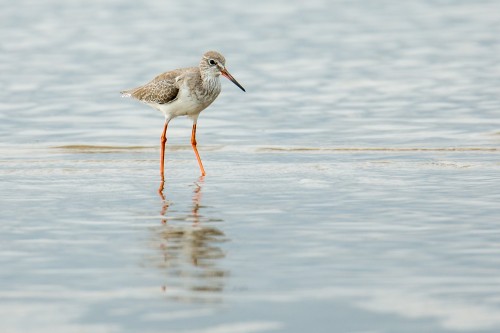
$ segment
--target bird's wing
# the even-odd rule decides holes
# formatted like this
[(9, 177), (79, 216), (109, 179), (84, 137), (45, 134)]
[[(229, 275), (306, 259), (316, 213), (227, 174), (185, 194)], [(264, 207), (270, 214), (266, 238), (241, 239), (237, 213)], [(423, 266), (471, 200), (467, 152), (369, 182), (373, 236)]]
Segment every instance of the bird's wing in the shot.
[(147, 84), (131, 90), (125, 93), (132, 97), (146, 103), (150, 103), (165, 104), (170, 102), (174, 100), (178, 93), (179, 89), (175, 86), (175, 82), (170, 80), (158, 80), (160, 81), (151, 82)]
[(184, 70), (180, 69), (161, 74), (145, 85), (132, 89), (121, 92), (123, 96), (129, 96), (146, 103), (150, 103), (165, 104), (171, 102), (176, 99), (179, 91), (178, 81)]

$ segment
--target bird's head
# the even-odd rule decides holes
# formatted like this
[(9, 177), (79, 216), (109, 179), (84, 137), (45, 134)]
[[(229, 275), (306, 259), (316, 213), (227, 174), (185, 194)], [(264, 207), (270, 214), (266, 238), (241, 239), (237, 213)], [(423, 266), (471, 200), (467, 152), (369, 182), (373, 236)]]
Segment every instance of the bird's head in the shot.
[(245, 90), (234, 78), (227, 70), (225, 66), (225, 58), (219, 53), (215, 51), (207, 51), (203, 56), (200, 62), (200, 69), (206, 76), (213, 77), (218, 77), (220, 74), (227, 78), (231, 81), (242, 90), (245, 91)]

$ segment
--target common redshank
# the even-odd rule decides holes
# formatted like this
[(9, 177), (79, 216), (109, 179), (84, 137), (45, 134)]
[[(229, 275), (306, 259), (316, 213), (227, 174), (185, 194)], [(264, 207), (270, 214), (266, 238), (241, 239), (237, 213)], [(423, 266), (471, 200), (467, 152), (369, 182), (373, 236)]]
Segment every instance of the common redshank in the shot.
[(221, 90), (220, 75), (224, 76), (230, 80), (242, 90), (246, 91), (233, 77), (227, 70), (225, 66), (225, 58), (219, 53), (215, 51), (208, 51), (203, 55), (198, 67), (181, 68), (163, 73), (157, 76), (150, 82), (136, 88), (120, 92), (123, 97), (132, 97), (163, 113), (165, 118), (164, 126), (161, 136), (160, 170), (162, 179), (164, 179), (164, 162), (167, 126), (172, 119), (179, 116), (187, 116), (193, 120), (191, 143), (198, 162), (202, 176), (206, 174), (197, 149), (196, 132), (197, 120), (201, 111), (208, 107), (217, 97)]

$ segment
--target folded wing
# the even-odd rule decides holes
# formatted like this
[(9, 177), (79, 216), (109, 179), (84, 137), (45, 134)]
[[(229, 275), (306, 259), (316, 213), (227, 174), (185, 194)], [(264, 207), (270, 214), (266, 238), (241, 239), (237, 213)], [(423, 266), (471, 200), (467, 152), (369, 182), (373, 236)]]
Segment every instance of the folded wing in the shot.
[(175, 100), (179, 91), (178, 83), (177, 85), (179, 75), (184, 71), (180, 70), (175, 70), (161, 74), (148, 83), (142, 86), (133, 89), (127, 90), (121, 92), (122, 96), (127, 97), (131, 97), (146, 103), (164, 104), (169, 103)]

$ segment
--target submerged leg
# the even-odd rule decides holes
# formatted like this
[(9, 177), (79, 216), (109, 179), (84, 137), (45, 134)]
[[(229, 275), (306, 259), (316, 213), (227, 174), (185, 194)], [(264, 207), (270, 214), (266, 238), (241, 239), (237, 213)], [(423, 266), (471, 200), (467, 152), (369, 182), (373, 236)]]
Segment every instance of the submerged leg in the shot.
[(199, 165), (202, 177), (203, 176), (205, 176), (205, 171), (203, 167), (202, 162), (197, 149), (196, 134), (196, 123), (193, 123), (192, 132), (191, 143)]

